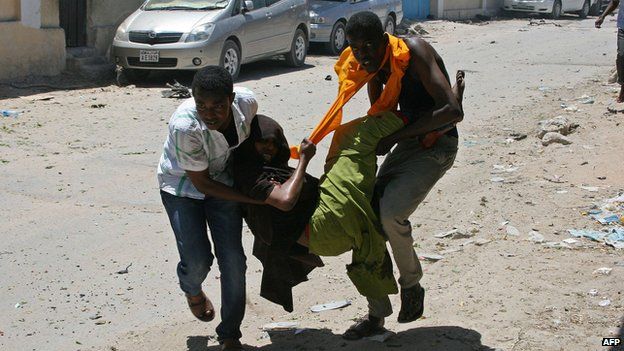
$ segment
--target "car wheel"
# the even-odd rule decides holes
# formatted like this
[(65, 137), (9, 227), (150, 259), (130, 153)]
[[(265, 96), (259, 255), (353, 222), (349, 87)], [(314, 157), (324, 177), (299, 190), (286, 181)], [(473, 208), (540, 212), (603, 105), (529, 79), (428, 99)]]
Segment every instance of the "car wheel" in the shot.
[(562, 11), (562, 7), (561, 2), (560, 0), (556, 0), (554, 4), (553, 3), (553, 8), (551, 14), (551, 18), (554, 19), (559, 19), (561, 15)]
[(590, 8), (589, 14), (593, 16), (598, 16), (601, 14), (602, 6), (602, 0), (596, 0), (596, 1)]
[(345, 27), (344, 23), (339, 21), (334, 26), (331, 33), (330, 40), (326, 45), (327, 49), (331, 55), (339, 55), (344, 49), (346, 45), (346, 34)]
[(306, 57), (307, 53), (307, 38), (305, 34), (302, 30), (298, 28), (295, 33), (291, 46), (290, 52), (285, 55), (287, 65), (294, 67), (298, 67), (302, 66), (305, 62)]
[(227, 40), (224, 45), (221, 55), (220, 62), (220, 66), (227, 70), (231, 75), (234, 80), (238, 77), (240, 69), (241, 61), (241, 57), (240, 50), (238, 46), (235, 42), (231, 40)]
[(145, 69), (135, 69), (125, 68), (121, 71), (125, 76), (129, 82), (134, 83), (140, 82), (146, 80), (149, 75), (152, 71)]
[(389, 34), (394, 35), (395, 33), (396, 24), (395, 21), (394, 17), (391, 15), (389, 15), (385, 26), (385, 32), (387, 32)]
[(590, 0), (585, 0), (585, 1), (581, 10), (579, 13), (579, 17), (583, 19), (587, 17), (589, 13), (590, 9)]

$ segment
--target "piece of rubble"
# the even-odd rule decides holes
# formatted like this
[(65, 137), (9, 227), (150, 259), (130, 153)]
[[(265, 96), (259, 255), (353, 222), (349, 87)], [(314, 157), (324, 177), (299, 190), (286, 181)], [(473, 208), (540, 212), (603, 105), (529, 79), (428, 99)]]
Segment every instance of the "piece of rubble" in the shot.
[(542, 120), (538, 122), (538, 137), (543, 138), (547, 133), (551, 132), (555, 132), (565, 136), (573, 132), (578, 126), (578, 124), (570, 122), (566, 117), (562, 116), (558, 116), (551, 119)]
[(593, 272), (593, 274), (610, 275), (612, 270), (612, 268), (604, 267), (597, 269)]
[(542, 137), (542, 141), (541, 141), (543, 146), (547, 146), (552, 144), (557, 143), (564, 145), (568, 145), (573, 143), (572, 142), (571, 140), (565, 136), (559, 133), (555, 132), (548, 132)]

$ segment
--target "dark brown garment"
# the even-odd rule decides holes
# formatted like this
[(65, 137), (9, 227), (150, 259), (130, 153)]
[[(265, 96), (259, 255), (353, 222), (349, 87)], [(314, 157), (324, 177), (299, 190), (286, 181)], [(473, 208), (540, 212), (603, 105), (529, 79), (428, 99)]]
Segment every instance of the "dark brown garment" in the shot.
[[(261, 285), (261, 296), (275, 303), (283, 306), (286, 311), (293, 312), (292, 288), (302, 282), (307, 281), (307, 275), (317, 266), (323, 262), (317, 256), (308, 254), (308, 249), (296, 243), (305, 228), (318, 202), (318, 179), (306, 174), (302, 192), (296, 205), (291, 211), (285, 212), (268, 205), (243, 205), (243, 216), (255, 237), (253, 251), (253, 255), (260, 260), (264, 267)], [(268, 117), (258, 114), (252, 123), (250, 137), (234, 151), (234, 177), (235, 187), (245, 194), (255, 199), (265, 201), (275, 186), (273, 182), (284, 183), (289, 179), (295, 169), (288, 167), (289, 151), (288, 143), (279, 124)], [(278, 149), (278, 154), (268, 164), (257, 152), (254, 146), (255, 141), (272, 138)], [(312, 264), (316, 260), (319, 264)]]

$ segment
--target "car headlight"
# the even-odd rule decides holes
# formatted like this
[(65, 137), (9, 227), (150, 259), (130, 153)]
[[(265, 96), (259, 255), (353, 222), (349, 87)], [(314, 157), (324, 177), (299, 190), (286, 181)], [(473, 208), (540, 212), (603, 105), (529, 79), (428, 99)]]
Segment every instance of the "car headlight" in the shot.
[(114, 39), (120, 41), (129, 41), (129, 34), (127, 30), (127, 26), (125, 24), (121, 24), (118, 28)]
[(325, 17), (319, 16), (319, 14), (313, 11), (311, 11), (309, 12), (311, 23), (316, 24), (322, 24), (326, 22), (326, 21)]
[(195, 27), (188, 36), (186, 40), (186, 42), (195, 42), (204, 41), (209, 39), (214, 30), (215, 25), (211, 23), (210, 24), (206, 24)]

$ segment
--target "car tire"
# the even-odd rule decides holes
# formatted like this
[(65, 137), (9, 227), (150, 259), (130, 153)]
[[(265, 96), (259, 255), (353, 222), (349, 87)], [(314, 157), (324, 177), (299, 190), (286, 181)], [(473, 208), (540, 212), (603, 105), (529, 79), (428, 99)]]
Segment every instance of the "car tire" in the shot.
[(122, 71), (123, 74), (129, 82), (134, 83), (142, 82), (143, 81), (147, 79), (151, 72), (151, 70), (143, 69), (136, 69), (124, 68)]
[(345, 23), (339, 21), (334, 24), (330, 37), (330, 41), (326, 45), (327, 50), (330, 54), (335, 55), (339, 55), (343, 51), (346, 46), (346, 36)]
[(599, 16), (601, 14), (602, 8), (602, 0), (596, 0), (596, 1), (590, 8), (589, 15), (595, 16)]
[(392, 15), (388, 15), (388, 18), (386, 23), (384, 27), (386, 33), (387, 32), (389, 34), (394, 35), (396, 30), (396, 21)]
[(579, 11), (579, 16), (581, 19), (585, 19), (588, 15), (590, 11), (590, 0), (585, 0), (583, 4), (583, 6), (580, 12)]
[(293, 67), (299, 67), (303, 65), (305, 61), (307, 55), (308, 43), (306, 35), (302, 29), (298, 28), (295, 32), (291, 46), (290, 52), (285, 55), (287, 65)]
[(560, 0), (556, 0), (553, 5), (553, 8), (551, 14), (551, 18), (554, 19), (559, 19), (562, 13), (562, 5)]
[(227, 70), (231, 75), (234, 81), (238, 76), (240, 71), (241, 61), (241, 52), (239, 47), (234, 41), (230, 40), (226, 40), (223, 47), (220, 59), (220, 66)]

